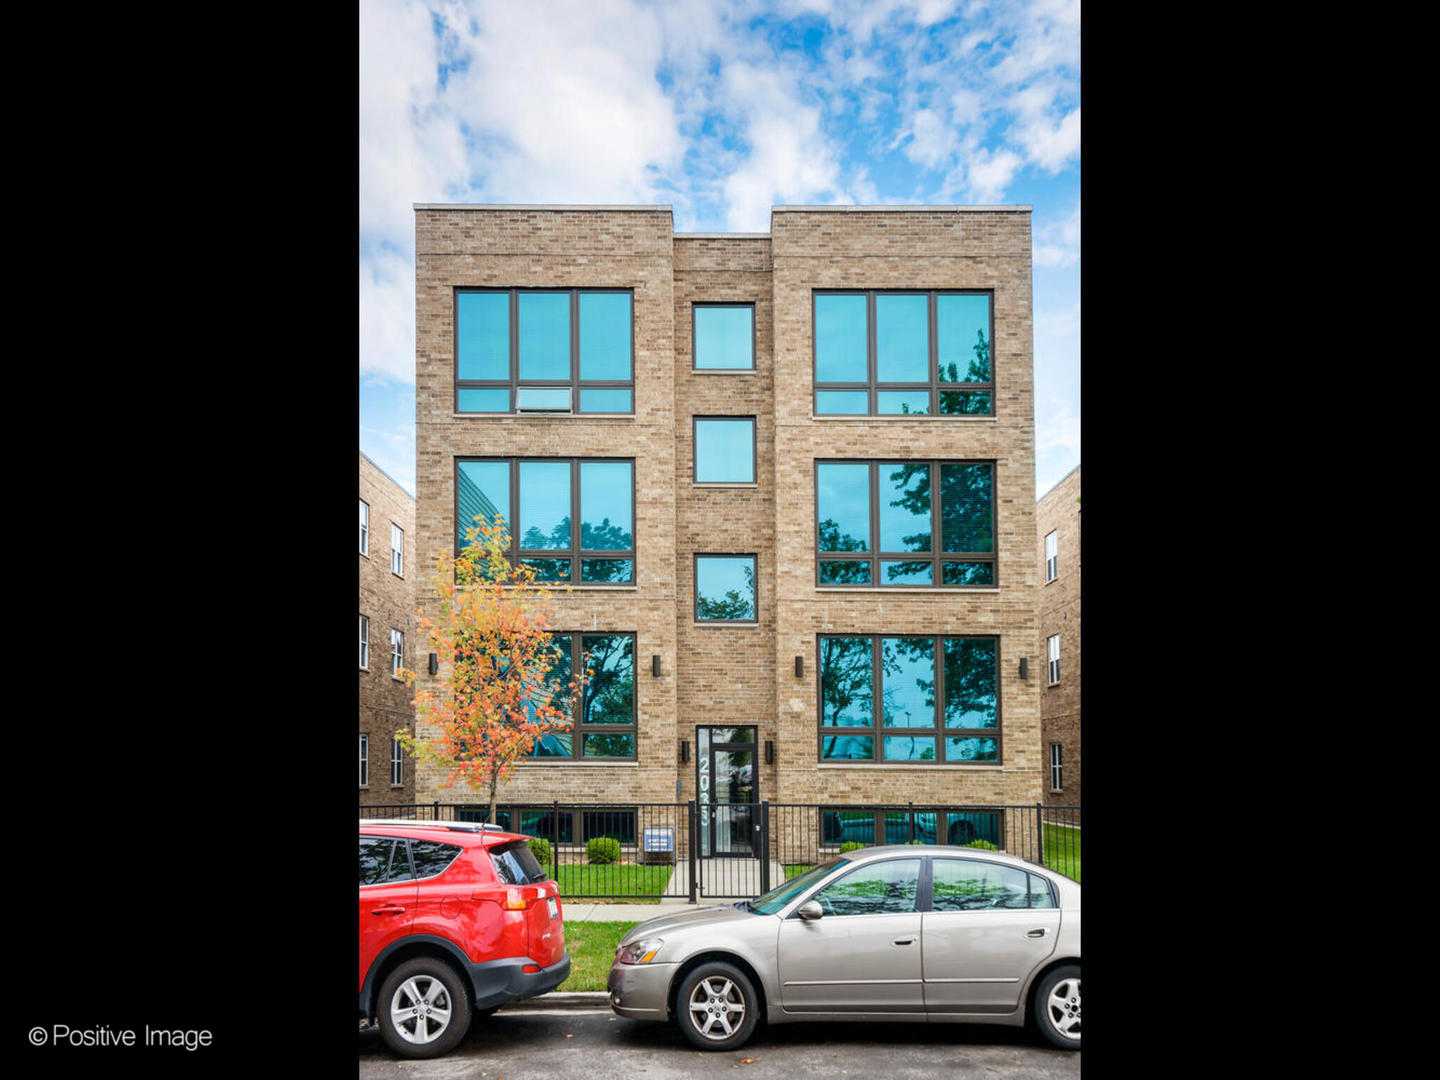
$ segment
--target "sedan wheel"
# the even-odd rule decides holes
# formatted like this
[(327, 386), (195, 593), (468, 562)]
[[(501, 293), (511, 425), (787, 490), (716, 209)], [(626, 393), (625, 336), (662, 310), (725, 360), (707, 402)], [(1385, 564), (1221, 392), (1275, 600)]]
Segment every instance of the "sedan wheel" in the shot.
[(748, 1041), (758, 1021), (756, 994), (748, 978), (734, 965), (716, 962), (702, 965), (684, 979), (677, 994), (677, 1018), (682, 1030), (691, 1042), (702, 1049), (720, 1051), (733, 1049)]
[(1041, 1034), (1053, 1045), (1062, 1049), (1077, 1050), (1081, 1048), (1081, 970), (1077, 966), (1065, 965), (1050, 973), (1037, 989), (1036, 1000), (1038, 1005), (1036, 1019)]
[(440, 960), (418, 959), (401, 964), (386, 979), (380, 990), (377, 1006), (378, 1019), (384, 1041), (395, 1051), (405, 1057), (424, 1058), (436, 1056), (452, 1049), (464, 1035), (470, 1023), (470, 1000), (454, 970)]

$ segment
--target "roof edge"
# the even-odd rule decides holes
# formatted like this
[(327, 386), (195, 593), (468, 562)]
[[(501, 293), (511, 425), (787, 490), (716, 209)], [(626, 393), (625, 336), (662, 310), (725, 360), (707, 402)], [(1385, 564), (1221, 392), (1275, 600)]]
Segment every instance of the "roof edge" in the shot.
[(1037, 504), (1052, 493), (1081, 468), (1081, 464), (1079, 463), (1070, 470), (1059, 480), (1036, 499)]
[(930, 212), (941, 211), (958, 212), (1033, 211), (1033, 204), (953, 205), (926, 205), (897, 204), (893, 205), (798, 205), (772, 206), (771, 213), (782, 212)]
[(418, 502), (417, 497), (408, 490), (405, 485), (392, 476), (372, 458), (362, 450), (359, 451), (360, 456), (370, 463), (383, 476), (400, 489), (400, 491), (412, 501)]
[(673, 206), (669, 204), (482, 204), (460, 203), (413, 203), (413, 210), (463, 210), (486, 211), (504, 210), (523, 211), (627, 211), (673, 213)]

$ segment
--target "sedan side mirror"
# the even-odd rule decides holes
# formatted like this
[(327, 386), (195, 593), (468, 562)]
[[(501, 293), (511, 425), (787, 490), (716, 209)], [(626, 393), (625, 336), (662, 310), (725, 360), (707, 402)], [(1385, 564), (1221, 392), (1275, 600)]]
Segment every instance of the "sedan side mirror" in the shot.
[(823, 917), (823, 909), (817, 900), (811, 900), (801, 905), (797, 910), (797, 913), (802, 920), (817, 920)]

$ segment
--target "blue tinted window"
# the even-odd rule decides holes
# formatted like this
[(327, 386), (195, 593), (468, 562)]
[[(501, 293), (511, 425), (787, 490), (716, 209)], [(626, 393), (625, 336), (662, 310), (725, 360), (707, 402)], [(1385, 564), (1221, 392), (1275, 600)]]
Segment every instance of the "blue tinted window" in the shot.
[(585, 665), (592, 674), (583, 691), (582, 724), (634, 724), (634, 638), (629, 635), (583, 635), (582, 640)]
[(819, 551), (866, 551), (870, 549), (870, 509), (869, 466), (865, 464), (822, 464), (817, 467), (817, 496)]
[(868, 331), (866, 309), (867, 303), (865, 295), (842, 295), (816, 294), (815, 299), (815, 337), (817, 380), (821, 382), (864, 382), (868, 379), (867, 350)]
[(592, 583), (633, 583), (633, 559), (601, 559), (583, 558), (581, 562), (581, 581)]
[(888, 736), (883, 737), (883, 750), (885, 760), (934, 761), (936, 752), (936, 741), (933, 737), (923, 738), (908, 736)]
[(945, 740), (946, 746), (945, 752), (947, 762), (998, 762), (998, 741), (993, 738), (980, 738), (968, 737), (960, 738), (950, 737)]
[(592, 551), (623, 551), (633, 549), (633, 466), (632, 462), (582, 461), (580, 465), (581, 549)]
[(989, 553), (994, 549), (993, 526), (993, 468), (987, 464), (943, 464), (941, 468), (941, 490), (942, 518), (941, 523), (942, 551)]
[(457, 542), (464, 546), (466, 530), (476, 525), (476, 515), (481, 516), (486, 524), (506, 523), (510, 510), (510, 463), (505, 461), (466, 461), (457, 463), (456, 481), (457, 487)]
[(518, 297), (519, 376), (520, 380), (568, 380), (570, 376), (570, 294), (566, 292), (522, 293)]
[(562, 550), (571, 547), (570, 494), (570, 465), (568, 461), (546, 462), (526, 461), (519, 464), (519, 547), (528, 550)]
[(580, 411), (584, 413), (628, 413), (632, 411), (632, 393), (631, 389), (613, 388), (599, 388), (581, 387), (580, 392)]
[(510, 408), (510, 392), (508, 387), (496, 388), (462, 388), (457, 388), (457, 412), (508, 412)]
[(869, 408), (869, 394), (864, 389), (854, 391), (818, 391), (817, 396), (817, 414), (828, 415), (867, 415)]
[(465, 380), (508, 380), (510, 355), (509, 310), (509, 292), (492, 293), (459, 293), (457, 300), (457, 362), (458, 378)]
[(571, 391), (569, 387), (518, 387), (517, 392), (517, 409), (532, 410), (568, 411), (571, 406)]
[(991, 382), (989, 297), (984, 295), (942, 295), (937, 297), (937, 335), (939, 378), (942, 382), (968, 381)]
[(928, 295), (895, 295), (881, 294), (876, 297), (876, 340), (877, 382), (929, 382)]
[(929, 637), (907, 638), (882, 638), (882, 718), (885, 727), (936, 727), (935, 693), (934, 639)]
[(756, 560), (754, 556), (696, 556), (696, 620), (756, 621)]
[(895, 391), (879, 390), (877, 394), (877, 415), (927, 415), (930, 411), (930, 399), (928, 390), (907, 391)]
[(753, 309), (750, 305), (729, 307), (708, 305), (693, 307), (694, 319), (695, 347), (694, 366), (698, 369), (753, 369)]
[(929, 552), (931, 548), (931, 512), (930, 465), (923, 463), (886, 464), (879, 465), (880, 496), (879, 500), (880, 550), (888, 552)]
[(855, 727), (873, 727), (873, 643), (870, 637), (822, 637), (820, 644), (821, 721), (824, 726)]
[(928, 561), (881, 561), (880, 566), (881, 583), (888, 585), (933, 585), (933, 564)]
[(996, 642), (992, 639), (946, 638), (944, 642), (944, 672), (945, 694), (944, 725), (950, 728), (992, 728), (998, 725), (997, 669)]
[(631, 296), (627, 293), (583, 293), (579, 293), (579, 354), (581, 380), (629, 380), (631, 376)]
[(754, 420), (750, 418), (740, 419), (697, 419), (695, 421), (695, 481), (700, 482), (754, 482), (756, 478), (754, 455)]

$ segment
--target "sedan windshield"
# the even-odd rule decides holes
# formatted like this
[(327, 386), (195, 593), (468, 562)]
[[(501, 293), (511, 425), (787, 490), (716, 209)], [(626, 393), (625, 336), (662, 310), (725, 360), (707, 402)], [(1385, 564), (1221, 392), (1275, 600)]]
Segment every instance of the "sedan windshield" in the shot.
[(797, 895), (841, 867), (848, 864), (848, 859), (836, 856), (775, 888), (749, 903), (748, 910), (763, 914), (775, 914)]

